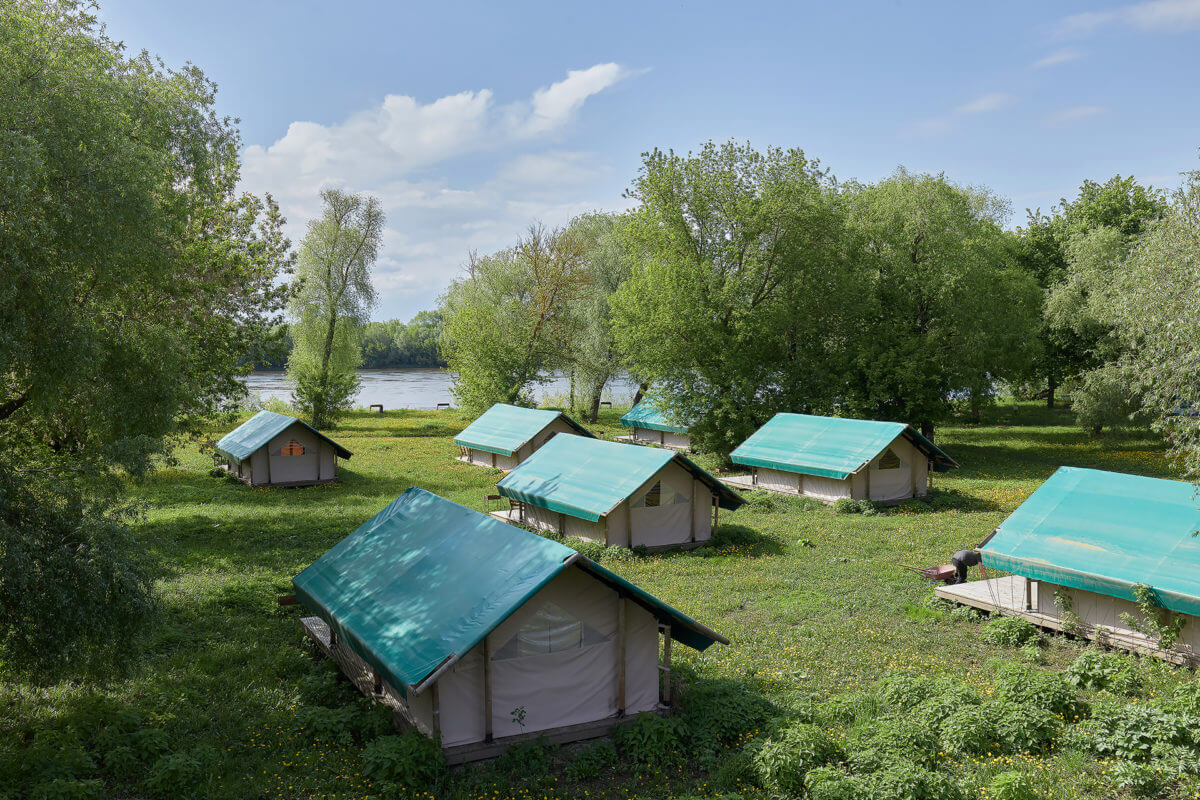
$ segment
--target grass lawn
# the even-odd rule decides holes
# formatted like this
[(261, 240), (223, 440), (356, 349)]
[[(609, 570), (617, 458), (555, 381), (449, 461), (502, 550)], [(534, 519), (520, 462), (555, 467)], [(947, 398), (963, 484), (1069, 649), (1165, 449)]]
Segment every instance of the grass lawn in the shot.
[[(180, 448), (178, 462), (130, 489), (148, 508), (136, 529), (148, 552), (163, 602), (161, 621), (136, 646), (133, 662), (119, 673), (45, 686), (10, 681), (0, 686), (0, 740), (1, 798), (34, 796), (38, 781), (45, 796), (194, 796), (221, 798), (359, 797), (378, 791), (362, 771), (362, 734), (336, 729), (316, 735), (299, 720), (323, 674), (302, 641), (298, 609), (276, 606), (294, 575), (412, 484), (483, 511), (499, 472), (456, 462), (452, 438), (469, 420), (455, 412), (352, 413), (334, 436), (355, 454), (341, 467), (339, 484), (307, 489), (253, 489), (208, 475), (211, 462), (193, 443)], [(1020, 661), (1019, 651), (982, 642), (979, 621), (931, 607), (932, 586), (901, 566), (945, 563), (952, 551), (976, 544), (1061, 464), (1170, 477), (1161, 441), (1142, 429), (1091, 439), (1072, 426), (1069, 412), (1010, 406), (993, 408), (984, 425), (941, 427), (937, 443), (964, 466), (935, 476), (933, 503), (914, 502), (874, 515), (840, 514), (802, 500), (756, 493), (749, 506), (722, 516), (722, 545), (688, 553), (605, 559), (605, 565), (733, 640), (701, 655), (679, 646), (675, 652), (681, 673), (693, 684), (731, 685), (789, 708), (857, 691), (896, 669), (952, 676), (986, 694), (992, 690), (997, 661)], [(719, 793), (695, 759), (641, 768), (624, 760), (591, 779), (563, 768), (572, 755), (552, 752), (549, 767), (532, 759), (458, 771), (439, 790), (440, 797), (709, 797)], [(983, 785), (995, 774), (1015, 767), (1030, 773), (1040, 797), (1108, 797), (1118, 792), (1109, 761), (1072, 750), (1053, 750), (1039, 755), (978, 757), (961, 767)], [(129, 730), (159, 729), (165, 738), (130, 746), (134, 756), (123, 777), (103, 737), (86, 732), (79, 741), (43, 732), (87, 727), (98, 706), (130, 713)], [(1140, 703), (1171, 691), (1191, 674), (1142, 659)], [(1084, 645), (1058, 636), (1037, 656), (1042, 670), (1062, 669)], [(59, 771), (88, 789), (46, 789), (51, 773), (36, 767), (39, 758), (62, 762), (85, 757), (94, 763)], [(619, 411), (605, 411), (599, 426), (607, 438), (618, 434)], [(1183, 796), (1183, 783), (1168, 779), (1167, 796)]]

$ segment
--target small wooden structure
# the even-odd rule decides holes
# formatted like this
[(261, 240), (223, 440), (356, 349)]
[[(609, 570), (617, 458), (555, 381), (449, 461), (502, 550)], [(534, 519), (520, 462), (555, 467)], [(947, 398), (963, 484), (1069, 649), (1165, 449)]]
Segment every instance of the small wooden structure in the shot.
[(498, 403), (491, 407), (454, 438), (460, 449), (458, 460), (471, 464), (511, 470), (530, 456), (558, 433), (594, 438), (590, 431), (563, 412), (551, 410), (527, 408)]
[(631, 430), (629, 435), (616, 437), (617, 441), (633, 444), (652, 445), (688, 452), (691, 448), (689, 427), (675, 422), (665, 414), (656, 402), (652, 395), (643, 399), (621, 417), (620, 423)]
[(397, 726), (439, 737), (450, 764), (495, 757), (511, 744), (540, 736), (561, 744), (606, 735), (612, 727), (640, 712), (662, 713), (670, 704), (671, 641), (702, 650), (726, 639), (564, 545), (503, 523), (413, 487), (293, 579), (298, 600), (315, 615), (302, 619), (303, 628), (319, 649), (334, 660), (364, 694), (391, 707)]
[(681, 453), (581, 437), (557, 436), (497, 483), (499, 494), (511, 501), (511, 508), (492, 512), (499, 519), (601, 543), (607, 546), (642, 547), (652, 550), (695, 547), (709, 540), (717, 525), (721, 507), (732, 511), (745, 503), (739, 495)]
[(217, 442), (215, 448), (221, 468), (251, 486), (298, 487), (330, 483), (337, 479), (337, 458), (350, 459), (352, 452), (297, 418), (263, 410)]

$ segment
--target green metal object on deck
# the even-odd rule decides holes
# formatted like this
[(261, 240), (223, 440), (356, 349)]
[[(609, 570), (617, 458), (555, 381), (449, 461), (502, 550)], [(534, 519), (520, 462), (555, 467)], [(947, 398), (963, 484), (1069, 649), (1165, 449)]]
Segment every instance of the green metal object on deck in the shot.
[(682, 434), (686, 434), (690, 431), (688, 426), (673, 423), (656, 403), (652, 395), (644, 398), (621, 417), (620, 422), (623, 426)]
[(958, 467), (958, 463), (909, 425), (902, 423), (840, 418), (787, 413), (778, 413), (732, 452), (730, 458), (736, 464), (839, 479), (845, 479), (863, 468), (899, 436), (903, 436), (930, 460), (936, 472)]
[(276, 436), (295, 424), (301, 425), (331, 445), (339, 457), (349, 459), (353, 453), (301, 420), (294, 417), (263, 410), (219, 440), (215, 446), (217, 452), (232, 459), (237, 463), (242, 463), (256, 451), (268, 443)]
[(543, 586), (572, 565), (580, 567), (647, 610), (670, 627), (673, 639), (698, 650), (727, 639), (565, 546), (413, 487), (328, 551), (292, 580), (300, 602), (327, 622), (338, 638), (406, 695), (448, 660), (461, 658)]
[(454, 440), (457, 445), (505, 456), (513, 456), (525, 444), (531, 440), (548, 425), (560, 418), (582, 436), (594, 438), (592, 433), (561, 411), (520, 407), (499, 403), (494, 405), (464, 429)]
[(502, 479), (498, 485), (500, 495), (588, 521), (598, 521), (633, 493), (656, 473), (673, 460), (710, 488), (719, 499), (721, 507), (732, 510), (745, 503), (739, 495), (682, 454), (674, 451), (577, 437), (559, 436), (551, 440)]
[(1200, 614), (1200, 540), (1194, 534), (1200, 527), (1200, 503), (1190, 483), (1089, 469), (1062, 466), (999, 526), (980, 551), (984, 564), (1013, 574), (1137, 602), (1133, 586), (1140, 584), (1151, 586), (1161, 607), (1193, 615)]

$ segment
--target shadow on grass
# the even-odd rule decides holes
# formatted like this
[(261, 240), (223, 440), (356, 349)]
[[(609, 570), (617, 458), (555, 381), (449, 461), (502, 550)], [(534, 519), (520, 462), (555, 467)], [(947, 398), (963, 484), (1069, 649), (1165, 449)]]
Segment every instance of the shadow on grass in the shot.
[(923, 498), (914, 498), (903, 501), (889, 508), (881, 509), (882, 513), (925, 514), (955, 511), (962, 513), (991, 512), (1001, 510), (1000, 505), (994, 501), (972, 495), (957, 489), (933, 489)]
[(703, 546), (686, 552), (687, 556), (706, 557), (730, 555), (746, 557), (758, 557), (778, 555), (784, 552), (783, 546), (777, 539), (763, 534), (745, 525), (724, 523), (718, 526), (710, 541)]

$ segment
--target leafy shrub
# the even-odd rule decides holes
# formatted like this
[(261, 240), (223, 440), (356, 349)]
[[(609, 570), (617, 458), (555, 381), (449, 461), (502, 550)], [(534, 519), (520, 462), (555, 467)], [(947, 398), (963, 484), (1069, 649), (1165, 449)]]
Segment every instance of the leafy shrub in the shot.
[(997, 800), (1037, 800), (1037, 796), (1033, 788), (1032, 782), (1028, 775), (1022, 772), (1014, 770), (1009, 770), (996, 775), (988, 786), (988, 796)]
[(201, 776), (201, 762), (189, 752), (178, 752), (162, 756), (154, 763), (142, 783), (143, 787), (153, 794), (164, 797), (174, 797), (179, 795), (182, 789), (194, 786)]
[(602, 739), (578, 752), (574, 758), (567, 766), (565, 770), (566, 776), (572, 780), (578, 781), (595, 779), (617, 763), (618, 755), (615, 747), (609, 739)]
[(1009, 647), (1019, 647), (1037, 638), (1039, 634), (1037, 627), (1024, 618), (1015, 616), (1002, 616), (986, 622), (979, 637), (985, 641), (992, 644)]
[(67, 780), (77, 778), (90, 777), (96, 766), (93, 757), (84, 747), (78, 735), (73, 731), (46, 729), (38, 732), (32, 744), (21, 758), (21, 769), (30, 777), (47, 783), (60, 779)]
[(632, 761), (639, 764), (651, 765), (676, 761), (680, 754), (680, 722), (675, 718), (666, 718), (645, 712), (640, 712), (632, 722), (620, 726), (615, 730), (613, 738), (620, 750)]
[(889, 763), (903, 760), (930, 767), (934, 766), (937, 758), (938, 744), (936, 733), (920, 720), (909, 716), (899, 716), (875, 721), (864, 728), (855, 731), (847, 745), (847, 761), (853, 772), (865, 774), (879, 770)]
[(863, 800), (964, 800), (963, 792), (953, 778), (912, 763), (901, 760), (886, 765), (865, 778), (860, 796)]
[(1115, 765), (1112, 772), (1113, 780), (1118, 787), (1136, 796), (1149, 797), (1158, 795), (1166, 785), (1167, 777), (1159, 767), (1150, 764), (1122, 761)]
[(810, 770), (840, 760), (843, 755), (840, 748), (823, 729), (808, 723), (800, 723), (786, 727), (768, 739), (758, 748), (754, 758), (755, 771), (761, 785), (768, 790), (778, 793), (799, 795), (803, 793), (805, 776)]
[(148, 762), (165, 753), (169, 747), (169, 741), (165, 731), (156, 727), (147, 727), (136, 731), (128, 737), (129, 746), (140, 760)]
[(1123, 694), (1135, 694), (1141, 689), (1142, 680), (1135, 663), (1131, 657), (1090, 648), (1083, 651), (1064, 672), (1067, 681), (1074, 686), (1088, 690), (1106, 690)]
[(1030, 702), (1017, 702), (1006, 700), (1001, 700), (985, 705), (991, 712), (997, 738), (1008, 752), (1031, 753), (1041, 751), (1057, 738), (1063, 727), (1063, 721), (1046, 707)]
[(606, 549), (603, 544), (588, 540), (572, 537), (561, 538), (561, 542), (585, 557), (597, 562), (604, 560)]
[(302, 732), (311, 739), (335, 743), (347, 746), (353, 744), (356, 720), (359, 710), (353, 706), (346, 706), (338, 708), (328, 708), (321, 706), (302, 706), (294, 713), (293, 722), (294, 729)]
[(359, 693), (348, 680), (343, 679), (334, 661), (321, 662), (320, 668), (309, 672), (296, 682), (300, 697), (305, 704), (318, 706), (335, 707), (350, 704), (360, 697)]
[(515, 779), (526, 781), (544, 777), (548, 774), (553, 764), (558, 747), (549, 743), (542, 735), (535, 739), (512, 745), (496, 760), (495, 769)]
[(126, 779), (134, 777), (139, 771), (143, 763), (136, 755), (131, 747), (124, 745), (117, 745), (104, 751), (102, 757), (105, 772), (117, 778)]
[(843, 497), (836, 500), (833, 505), (833, 510), (839, 514), (861, 514), (865, 516), (872, 516), (878, 513), (878, 508), (869, 500), (857, 500)]
[(427, 791), (433, 788), (445, 769), (444, 755), (438, 743), (416, 731), (411, 730), (401, 735), (391, 735), (379, 737), (365, 746), (362, 752), (363, 773), (386, 792), (393, 793)]
[(820, 766), (809, 771), (805, 778), (805, 784), (810, 800), (858, 800), (864, 796), (865, 788), (861, 777), (846, 774), (843, 770), (828, 766)]
[(907, 672), (894, 672), (886, 675), (875, 683), (875, 689), (881, 700), (895, 710), (907, 711), (936, 696), (941, 694), (952, 686), (955, 682), (922, 674)]
[(911, 717), (935, 732), (939, 730), (946, 719), (963, 707), (976, 706), (982, 704), (982, 698), (974, 689), (960, 684), (954, 684), (941, 693), (926, 700), (911, 711)]
[(719, 762), (714, 770), (710, 773), (708, 783), (719, 792), (742, 792), (757, 786), (757, 775), (755, 770), (754, 759), (750, 749), (743, 749), (729, 754)]
[(1027, 665), (1008, 662), (999, 668), (995, 685), (995, 696), (999, 699), (1021, 704), (1030, 704), (1049, 711), (1068, 720), (1074, 720), (1087, 715), (1089, 706), (1079, 698), (1076, 688), (1060, 673), (1042, 671)]
[(715, 756), (720, 750), (740, 746), (750, 737), (762, 729), (777, 712), (773, 704), (759, 693), (748, 690), (742, 686), (729, 683), (695, 683), (681, 696), (679, 720), (684, 744), (692, 754), (700, 758)]
[(1147, 761), (1158, 750), (1178, 745), (1194, 747), (1194, 718), (1187, 715), (1179, 715), (1153, 705), (1109, 703), (1098, 707), (1092, 724), (1080, 731), (1089, 735), (1091, 750), (1100, 755), (1135, 761)]
[(1200, 716), (1200, 681), (1194, 679), (1176, 686), (1164, 702), (1163, 707), (1174, 712)]
[(31, 795), (32, 800), (102, 800), (106, 795), (103, 783), (98, 779), (67, 779), (59, 778), (35, 787)]
[(818, 707), (817, 712), (819, 718), (832, 724), (848, 724), (873, 719), (883, 712), (883, 704), (877, 693), (870, 691), (854, 691), (832, 696)]
[(962, 755), (983, 755), (989, 752), (997, 752), (999, 745), (993, 710), (979, 705), (966, 705), (956, 710), (943, 720), (939, 734), (941, 745), (946, 752)]
[(964, 605), (956, 605), (950, 612), (950, 617), (952, 621), (973, 623), (983, 618), (983, 613), (977, 609)]

